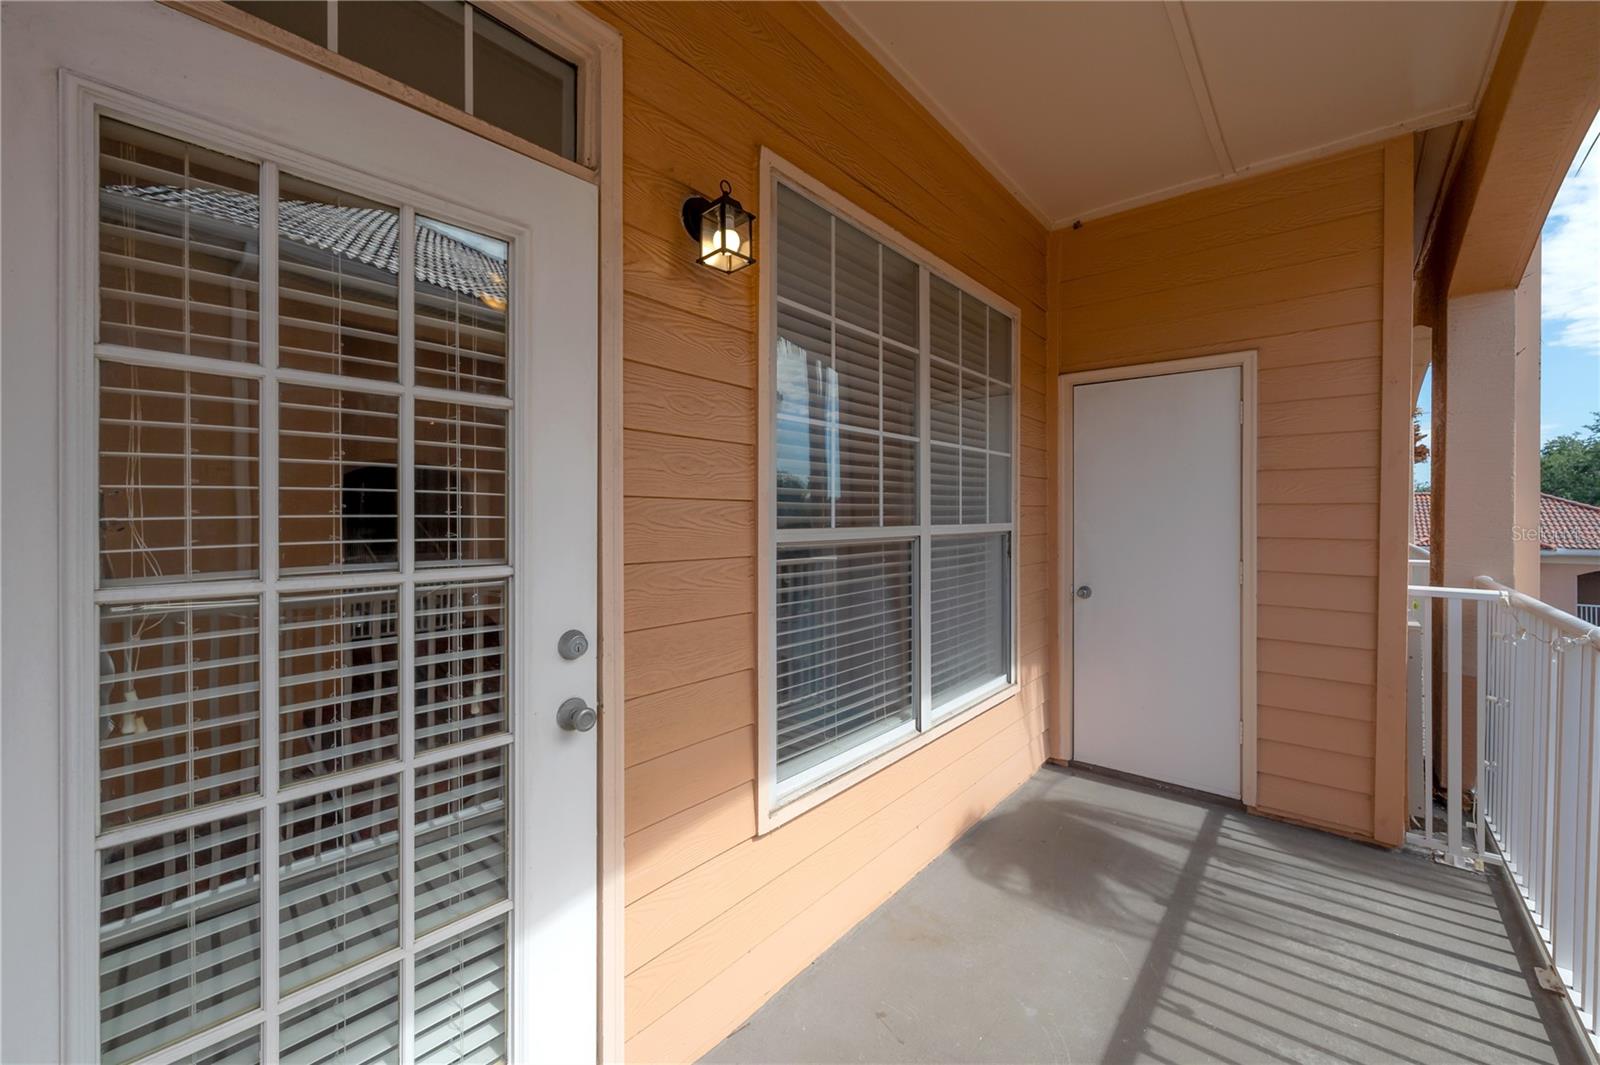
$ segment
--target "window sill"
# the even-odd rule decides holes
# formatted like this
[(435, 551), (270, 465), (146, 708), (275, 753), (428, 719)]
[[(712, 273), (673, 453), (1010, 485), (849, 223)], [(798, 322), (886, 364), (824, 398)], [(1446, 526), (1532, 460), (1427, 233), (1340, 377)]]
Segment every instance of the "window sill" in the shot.
[(898, 729), (888, 733), (863, 750), (846, 752), (807, 771), (799, 781), (790, 781), (784, 790), (773, 780), (770, 793), (773, 808), (767, 809), (767, 798), (763, 797), (758, 809), (757, 837), (764, 835), (845, 791), (960, 726), (1019, 694), (1022, 686), (1016, 681), (1006, 681), (991, 689), (978, 689), (964, 707), (959, 703), (933, 721), (921, 732)]

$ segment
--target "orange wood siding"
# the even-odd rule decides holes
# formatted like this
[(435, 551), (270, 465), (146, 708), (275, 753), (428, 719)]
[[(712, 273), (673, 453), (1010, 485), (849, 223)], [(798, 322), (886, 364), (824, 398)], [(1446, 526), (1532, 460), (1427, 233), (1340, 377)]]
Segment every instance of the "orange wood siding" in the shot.
[[(626, 962), (624, 1026), (627, 1058), (636, 1061), (692, 1060), (709, 1048), (1041, 765), (1051, 643), (1046, 414), (1045, 230), (819, 8), (787, 4), (715, 6), (621, 3), (591, 7), (624, 36), (624, 414)], [(1021, 694), (762, 837), (756, 838), (756, 474), (757, 268), (726, 278), (696, 266), (677, 212), (684, 197), (727, 181), (757, 214), (759, 151), (768, 146), (882, 221), (1022, 308), (1020, 423)]]
[(1385, 300), (1385, 148), (1379, 147), (1185, 196), (1053, 234), (1053, 303), (1063, 373), (1251, 349), (1258, 350), (1258, 809), (1368, 839), (1374, 836), (1375, 754), (1380, 661), (1380, 618), (1402, 606), (1380, 601), (1379, 501)]

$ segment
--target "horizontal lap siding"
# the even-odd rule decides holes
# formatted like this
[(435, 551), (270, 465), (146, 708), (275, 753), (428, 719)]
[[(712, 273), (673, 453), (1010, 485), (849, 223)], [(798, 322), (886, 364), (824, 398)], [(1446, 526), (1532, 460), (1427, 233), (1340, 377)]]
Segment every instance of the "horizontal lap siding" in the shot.
[(1258, 355), (1258, 807), (1263, 811), (1361, 836), (1373, 834), (1374, 748), (1377, 618), (1379, 433), (1383, 252), (1383, 151), (1375, 149), (1190, 195), (1055, 234), (1059, 284), (1052, 294), (1061, 326), (1061, 369), (1068, 372), (1251, 349)]
[[(824, 14), (811, 6), (596, 4), (592, 9), (622, 32), (624, 53), (624, 383), (626, 1055), (636, 1061), (691, 1060), (707, 1050), (1042, 763), (1050, 624), (1045, 315), (1045, 232)], [(756, 837), (757, 649), (756, 645), (757, 275), (762, 266), (725, 278), (696, 266), (677, 213), (684, 197), (727, 181), (757, 215), (759, 152), (765, 145), (1022, 309), (1019, 432), (1021, 694), (763, 837)]]

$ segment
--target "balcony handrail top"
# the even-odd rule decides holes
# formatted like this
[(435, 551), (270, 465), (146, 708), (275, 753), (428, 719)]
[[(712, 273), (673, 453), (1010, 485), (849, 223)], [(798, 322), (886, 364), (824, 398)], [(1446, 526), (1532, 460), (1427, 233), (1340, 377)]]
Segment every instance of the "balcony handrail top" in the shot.
[(1549, 605), (1540, 600), (1503, 585), (1487, 576), (1479, 576), (1474, 583), (1481, 589), (1486, 589), (1502, 598), (1511, 605), (1524, 610), (1549, 624), (1567, 636), (1581, 642), (1586, 641), (1600, 652), (1600, 627), (1590, 625), (1579, 618)]
[(1497, 591), (1473, 588), (1465, 588), (1425, 585), (1408, 585), (1408, 596), (1415, 598), (1430, 598), (1493, 601), (1499, 601), (1504, 599)]

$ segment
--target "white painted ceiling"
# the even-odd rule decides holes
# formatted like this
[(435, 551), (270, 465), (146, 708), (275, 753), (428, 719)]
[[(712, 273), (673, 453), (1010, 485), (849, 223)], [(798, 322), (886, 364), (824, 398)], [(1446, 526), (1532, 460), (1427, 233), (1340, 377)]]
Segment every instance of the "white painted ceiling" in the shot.
[(1146, 2), (1096, 3), (983, 0), (836, 0), (829, 9), (1046, 224), (1055, 227), (1391, 136), (1460, 120), (1473, 112), (1494, 60), (1508, 4), (1474, 2)]

